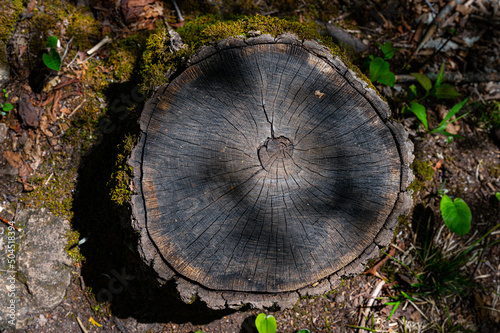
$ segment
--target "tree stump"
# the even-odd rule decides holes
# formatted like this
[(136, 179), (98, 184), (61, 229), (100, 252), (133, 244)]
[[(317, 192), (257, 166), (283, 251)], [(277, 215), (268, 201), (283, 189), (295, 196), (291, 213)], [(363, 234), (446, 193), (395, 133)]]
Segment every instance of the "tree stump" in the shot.
[(317, 295), (338, 286), (341, 276), (360, 272), (368, 259), (378, 255), (379, 248), (390, 243), (398, 216), (406, 214), (411, 204), (411, 197), (405, 189), (413, 177), (409, 168), (413, 146), (401, 124), (390, 122), (388, 105), (374, 91), (327, 48), (314, 41), (299, 41), (294, 35), (286, 34), (274, 38), (268, 35), (245, 39), (231, 38), (202, 49), (189, 60), (187, 68), (168, 84), (160, 88), (146, 104), (140, 121), (141, 137), (131, 156), (130, 163), (134, 169), (133, 225), (140, 235), (139, 248), (144, 261), (157, 272), (160, 280), (176, 279), (178, 292), (187, 302), (198, 296), (212, 308), (236, 307), (249, 303), (256, 307), (272, 306), (291, 307), (300, 295)]

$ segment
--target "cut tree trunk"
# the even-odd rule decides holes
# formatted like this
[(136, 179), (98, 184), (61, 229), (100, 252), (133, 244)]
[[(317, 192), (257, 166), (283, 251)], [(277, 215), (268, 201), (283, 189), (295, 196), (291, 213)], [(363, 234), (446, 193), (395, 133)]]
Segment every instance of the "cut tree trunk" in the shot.
[(413, 146), (402, 126), (389, 120), (390, 111), (387, 105), (374, 91), (327, 48), (313, 41), (300, 41), (293, 35), (287, 34), (274, 38), (268, 35), (244, 39), (230, 38), (203, 49), (191, 58), (186, 69), (169, 84), (161, 87), (145, 107), (140, 122), (142, 134), (129, 162), (134, 167), (133, 225), (140, 235), (140, 249), (144, 261), (153, 267), (162, 280), (176, 279), (180, 296), (187, 301), (199, 296), (211, 308), (237, 307), (249, 303), (256, 307), (272, 306), (291, 307), (300, 295), (316, 295), (337, 287), (342, 276), (360, 272), (368, 259), (378, 255), (379, 248), (388, 244), (392, 238), (398, 215), (406, 214), (411, 205), (411, 196), (405, 191), (413, 176), (409, 168)]

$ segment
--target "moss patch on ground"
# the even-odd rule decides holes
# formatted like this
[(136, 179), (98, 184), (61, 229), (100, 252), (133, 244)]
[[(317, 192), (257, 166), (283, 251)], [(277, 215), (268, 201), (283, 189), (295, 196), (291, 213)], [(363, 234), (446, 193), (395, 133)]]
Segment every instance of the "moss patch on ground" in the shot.
[(0, 22), (2, 22), (0, 25), (0, 63), (7, 63), (7, 59), (6, 48), (7, 42), (11, 35), (14, 30), (18, 17), (24, 8), (22, 0), (4, 0), (0, 2)]
[(434, 170), (432, 167), (432, 162), (428, 161), (414, 160), (411, 167), (415, 176), (415, 180), (409, 185), (408, 189), (411, 193), (415, 194), (426, 186), (428, 182), (432, 180), (434, 174)]

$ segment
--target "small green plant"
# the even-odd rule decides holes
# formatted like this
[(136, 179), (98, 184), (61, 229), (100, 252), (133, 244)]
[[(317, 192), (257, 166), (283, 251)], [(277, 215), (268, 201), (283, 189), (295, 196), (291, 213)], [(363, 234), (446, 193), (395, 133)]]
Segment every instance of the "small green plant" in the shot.
[(470, 209), (467, 204), (463, 199), (459, 198), (452, 200), (448, 195), (443, 195), (440, 204), (440, 210), (444, 221), (447, 227), (453, 232), (461, 236), (465, 235), (470, 230), (472, 217)]
[(255, 322), (255, 324), (258, 332), (261, 333), (275, 333), (277, 329), (277, 325), (275, 317), (271, 315), (267, 315), (263, 313), (261, 313), (256, 317)]
[(383, 57), (375, 57), (372, 55), (369, 56), (369, 66), (370, 80), (373, 82), (378, 82), (386, 85), (390, 87), (393, 87), (395, 83), (395, 77), (394, 73), (390, 71), (389, 67), (390, 67), (388, 60), (389, 60), (394, 56), (395, 50), (391, 42), (385, 42), (384, 45), (379, 44), (384, 56)]
[(393, 306), (389, 316), (386, 320), (390, 320), (393, 315), (402, 302), (404, 302), (408, 300), (413, 301), (415, 301), (415, 299), (411, 297), (406, 293), (400, 289), (400, 293), (398, 295), (390, 297), (391, 301), (389, 302), (384, 303), (384, 305)]
[[(0, 114), (3, 116), (7, 116), (9, 112), (13, 109), (13, 105), (10, 103), (4, 103), (0, 102)], [(8, 98), (8, 94), (6, 91), (6, 89), (4, 89), (2, 90), (5, 98)]]
[(309, 333), (311, 332), (307, 329), (301, 329), (296, 332), (298, 333)]
[(56, 71), (59, 71), (61, 66), (61, 58), (58, 52), (57, 53), (57, 48), (59, 44), (59, 39), (55, 36), (50, 36), (47, 40), (46, 46), (48, 50), (49, 53), (45, 53), (42, 55), (42, 59), (45, 65), (49, 68)]
[(436, 81), (433, 86), (432, 82), (426, 75), (419, 73), (412, 73), (422, 87), (425, 91), (425, 95), (419, 98), (418, 97), (417, 87), (413, 85), (410, 86), (407, 93), (409, 105), (405, 105), (403, 108), (403, 113), (410, 111), (421, 121), (427, 131), (431, 134), (436, 133), (440, 133), (445, 135), (449, 138), (457, 137), (458, 138), (463, 138), (460, 136), (446, 132), (446, 127), (451, 123), (465, 117), (468, 113), (462, 115), (452, 120), (451, 118), (457, 114), (469, 100), (469, 97), (452, 107), (445, 117), (435, 129), (429, 131), (426, 108), (421, 103), (423, 100), (431, 96), (442, 99), (446, 99), (459, 97), (460, 95), (454, 87), (448, 84), (444, 84), (444, 62), (438, 74)]
[(495, 195), (495, 196), (499, 202), (500, 200), (500, 192), (496, 192)]

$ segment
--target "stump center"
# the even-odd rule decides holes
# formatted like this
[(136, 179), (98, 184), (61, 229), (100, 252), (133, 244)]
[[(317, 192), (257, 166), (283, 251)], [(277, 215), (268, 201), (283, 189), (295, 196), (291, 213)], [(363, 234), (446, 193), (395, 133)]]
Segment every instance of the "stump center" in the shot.
[[(294, 146), (290, 139), (283, 136), (276, 138), (267, 138), (265, 142), (258, 148), (258, 155), (260, 163), (263, 169), (269, 171), (270, 167), (278, 161), (287, 160), (292, 158)], [(278, 166), (282, 164), (281, 163), (276, 165)]]

